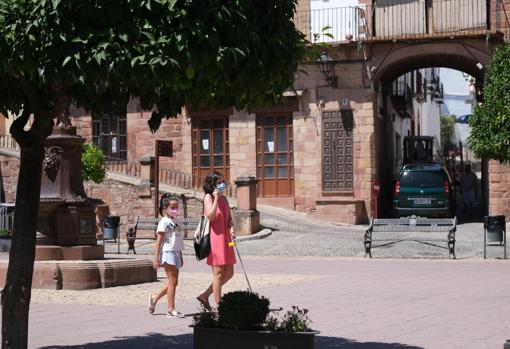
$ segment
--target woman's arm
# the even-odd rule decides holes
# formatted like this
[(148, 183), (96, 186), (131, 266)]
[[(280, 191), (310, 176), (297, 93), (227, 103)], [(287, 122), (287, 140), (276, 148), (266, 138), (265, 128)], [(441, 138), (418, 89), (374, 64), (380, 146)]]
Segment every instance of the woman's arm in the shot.
[(211, 222), (214, 221), (214, 220), (216, 216), (219, 197), (219, 191), (215, 190), (212, 195), (208, 194), (205, 195), (204, 200), (204, 214)]

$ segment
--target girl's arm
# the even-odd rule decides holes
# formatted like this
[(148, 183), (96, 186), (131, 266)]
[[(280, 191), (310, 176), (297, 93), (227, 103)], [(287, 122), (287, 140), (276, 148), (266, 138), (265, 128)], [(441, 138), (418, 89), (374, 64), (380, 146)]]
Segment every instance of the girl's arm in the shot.
[(204, 214), (211, 222), (215, 219), (217, 211), (218, 199), (219, 201), (218, 194), (218, 190), (214, 190), (213, 195), (207, 194), (205, 195), (204, 200)]
[(158, 269), (160, 265), (159, 265), (162, 243), (164, 232), (157, 232), (157, 237), (155, 245), (155, 255), (153, 261), (153, 265), (154, 269)]

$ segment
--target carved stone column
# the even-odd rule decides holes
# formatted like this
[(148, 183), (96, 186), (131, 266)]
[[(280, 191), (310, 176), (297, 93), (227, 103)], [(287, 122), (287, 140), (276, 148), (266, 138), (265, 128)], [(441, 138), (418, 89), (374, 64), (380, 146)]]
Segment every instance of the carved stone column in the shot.
[(236, 194), (237, 208), (233, 214), (233, 219), (234, 229), (237, 235), (249, 235), (257, 232), (260, 228), (260, 214), (256, 209), (256, 187), (258, 180), (253, 176), (243, 176), (235, 179), (234, 182), (236, 185)]
[(45, 145), (46, 151), (43, 166), (43, 174), (41, 183), (40, 206), (38, 220), (38, 236), (36, 254), (36, 260), (59, 259), (102, 259), (104, 254), (103, 246), (97, 246), (95, 215), (93, 206), (84, 191), (81, 170), (81, 156), (84, 139), (76, 134), (76, 127), (55, 127), (53, 132), (47, 139)]

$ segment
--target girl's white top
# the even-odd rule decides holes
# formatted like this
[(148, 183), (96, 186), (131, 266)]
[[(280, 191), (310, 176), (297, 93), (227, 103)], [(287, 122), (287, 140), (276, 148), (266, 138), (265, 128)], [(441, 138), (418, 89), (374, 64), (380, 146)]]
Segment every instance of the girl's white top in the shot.
[(167, 217), (163, 217), (160, 221), (157, 228), (157, 234), (163, 234), (163, 240), (162, 251), (182, 251), (184, 248), (183, 234), (177, 229), (177, 225), (171, 219)]

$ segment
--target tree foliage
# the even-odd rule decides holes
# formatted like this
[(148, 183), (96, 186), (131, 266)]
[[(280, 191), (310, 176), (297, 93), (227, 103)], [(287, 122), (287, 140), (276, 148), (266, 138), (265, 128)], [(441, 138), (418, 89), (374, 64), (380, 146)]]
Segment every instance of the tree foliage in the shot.
[(155, 110), (149, 126), (154, 130), (158, 128), (161, 118), (177, 115), (183, 105), (202, 106), (235, 106), (260, 105), (277, 99), (285, 89), (292, 86), (295, 71), (304, 51), (303, 35), (296, 30), (291, 20), (295, 5), (295, 0), (279, 1), (234, 0), (230, 1), (118, 0), (73, 1), (69, 0), (6, 0), (0, 2), (0, 49), (2, 56), (0, 63), (0, 93), (6, 97), (0, 100), (0, 110), (20, 111), (24, 102), (22, 80), (44, 95), (44, 103), (51, 107), (63, 92), (70, 94), (76, 104), (94, 113), (106, 111), (123, 111), (130, 97), (139, 97), (143, 110)]
[(93, 144), (85, 143), (83, 146), (83, 152), (81, 156), (82, 176), (83, 180), (90, 180), (96, 183), (102, 183), (106, 175), (105, 157), (102, 151), (98, 147)]
[(470, 118), (471, 134), (469, 140), (469, 145), (478, 158), (493, 159), (501, 161), (506, 161), (510, 160), (510, 45), (506, 44), (497, 48), (491, 62), (488, 66), (483, 89), (484, 99), (484, 103), (475, 108), (474, 115)]
[(440, 117), (440, 124), (441, 146), (443, 151), (447, 151), (453, 148), (454, 146), (453, 142), (453, 138), (455, 133), (455, 124), (456, 116), (452, 114), (453, 115), (449, 115), (441, 114)]

